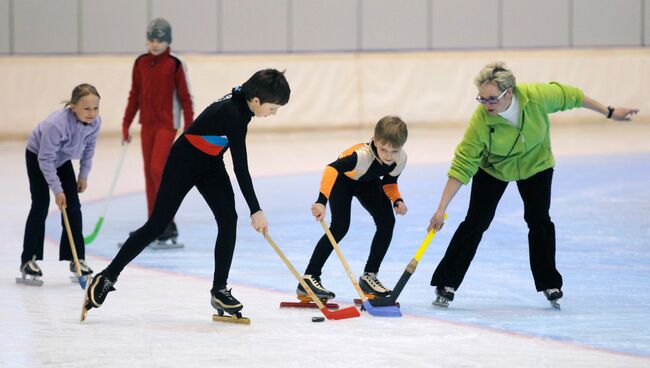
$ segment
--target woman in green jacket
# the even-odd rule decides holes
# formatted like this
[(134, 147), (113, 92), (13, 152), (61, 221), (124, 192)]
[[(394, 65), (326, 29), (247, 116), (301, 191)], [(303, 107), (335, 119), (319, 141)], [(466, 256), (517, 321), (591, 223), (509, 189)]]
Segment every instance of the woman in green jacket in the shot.
[(524, 204), (524, 217), (529, 229), (529, 245), (530, 263), (537, 291), (542, 291), (553, 307), (559, 308), (558, 300), (562, 297), (562, 278), (555, 265), (555, 229), (549, 215), (551, 188), (554, 162), (550, 141), (550, 124), (548, 114), (561, 111), (582, 107), (598, 112), (613, 120), (629, 120), (639, 109), (606, 106), (585, 95), (580, 89), (556, 83), (517, 84), (514, 75), (502, 62), (495, 62), (484, 67), (474, 81), (478, 89), (477, 100), (480, 104), (474, 113), (462, 140), (456, 149), (448, 175), (448, 179), (436, 211), (430, 220), (429, 229), (440, 230), (444, 224), (444, 214), (450, 202), (461, 186), (473, 179), (469, 207), (465, 220), (460, 224), (451, 240), (445, 255), (434, 272), (431, 283), (436, 289), (435, 306), (446, 308), (460, 285), (474, 256), (483, 234), (493, 219), (497, 205), (509, 182), (515, 181)]

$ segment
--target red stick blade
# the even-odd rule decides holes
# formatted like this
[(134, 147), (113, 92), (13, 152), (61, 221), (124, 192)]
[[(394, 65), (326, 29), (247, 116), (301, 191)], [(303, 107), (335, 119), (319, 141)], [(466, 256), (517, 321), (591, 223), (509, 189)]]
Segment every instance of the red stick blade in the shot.
[(351, 306), (346, 308), (335, 311), (329, 311), (326, 307), (321, 308), (321, 312), (324, 314), (327, 319), (334, 320), (338, 320), (351, 318), (360, 317), (360, 312), (353, 306)]

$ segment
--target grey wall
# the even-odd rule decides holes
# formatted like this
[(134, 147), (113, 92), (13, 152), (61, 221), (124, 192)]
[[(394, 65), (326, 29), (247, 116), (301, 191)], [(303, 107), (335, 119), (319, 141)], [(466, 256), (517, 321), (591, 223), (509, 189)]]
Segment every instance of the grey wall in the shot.
[(120, 53), (135, 53), (144, 51), (146, 25), (150, 19), (161, 16), (167, 18), (173, 25), (173, 47), (174, 51), (218, 53), (343, 51), (471, 49), (559, 47), (637, 47), (650, 45), (650, 0), (365, 0), (37, 0), (0, 0), (0, 54), (68, 53), (75, 54)]

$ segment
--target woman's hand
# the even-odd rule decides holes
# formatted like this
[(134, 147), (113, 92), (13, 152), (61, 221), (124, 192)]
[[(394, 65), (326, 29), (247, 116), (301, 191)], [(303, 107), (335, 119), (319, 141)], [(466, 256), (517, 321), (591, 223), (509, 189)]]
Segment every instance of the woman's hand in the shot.
[(430, 223), (427, 231), (435, 230), (433, 231), (438, 232), (444, 225), (445, 216), (444, 214), (444, 210), (438, 209), (433, 215), (430, 220)]
[(614, 107), (614, 111), (613, 111), (611, 119), (619, 121), (627, 121), (631, 120), (631, 117), (639, 112), (639, 109), (634, 108), (618, 107)]

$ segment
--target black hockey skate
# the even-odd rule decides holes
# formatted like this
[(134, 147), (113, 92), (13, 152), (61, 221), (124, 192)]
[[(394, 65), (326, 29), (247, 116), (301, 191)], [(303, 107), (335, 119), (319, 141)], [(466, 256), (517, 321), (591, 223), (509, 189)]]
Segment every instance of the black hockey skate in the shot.
[(552, 289), (547, 289), (543, 291), (543, 293), (549, 302), (552, 307), (557, 309), (560, 310), (561, 308), (559, 301), (563, 296), (563, 292), (558, 288), (550, 288)]
[(359, 285), (361, 289), (368, 298), (371, 299), (378, 297), (385, 297), (389, 296), (392, 291), (384, 286), (377, 278), (377, 274), (373, 273), (365, 272), (359, 279)]
[[(228, 322), (235, 323), (250, 324), (250, 319), (243, 317), (240, 312), (243, 308), (243, 306), (231, 293), (231, 289), (224, 288), (220, 289), (215, 292), (211, 292), (211, 304), (214, 309), (216, 309), (218, 314), (214, 314), (212, 318), (215, 321)], [(224, 316), (224, 312), (229, 314)]]
[(24, 263), (20, 266), (20, 271), (22, 275), (20, 278), (16, 278), (16, 283), (34, 286), (43, 286), (43, 281), (39, 279), (43, 274), (36, 262), (36, 256), (34, 255), (31, 260)]
[(85, 320), (88, 310), (101, 307), (108, 293), (116, 290), (113, 286), (114, 282), (109, 279), (101, 272), (92, 279), (92, 280), (88, 286), (85, 295), (84, 304), (82, 308), (81, 321)]
[(451, 287), (436, 286), (436, 299), (431, 304), (435, 306), (441, 308), (448, 308), (449, 302), (453, 301), (454, 297), (455, 289)]
[(177, 242), (178, 234), (178, 230), (176, 225), (172, 220), (167, 226), (164, 231), (150, 246), (153, 249), (165, 249), (182, 248), (185, 246), (182, 244)]
[[(323, 287), (320, 280), (320, 276), (308, 275), (304, 275), (303, 280), (307, 285), (316, 295), (320, 299), (326, 302), (326, 301), (335, 297), (335, 293)], [(307, 300), (309, 296), (308, 292), (304, 289), (300, 283), (299, 283), (296, 289), (296, 293), (299, 300)]]
[[(94, 272), (88, 265), (85, 260), (81, 259), (80, 258), (79, 262), (81, 277), (86, 279), (91, 276)], [(70, 272), (74, 273), (73, 274), (70, 278), (71, 282), (75, 283), (79, 283), (79, 279), (76, 274), (76, 268), (74, 262), (75, 261), (71, 261), (69, 266)]]

